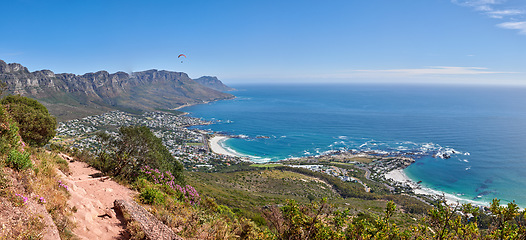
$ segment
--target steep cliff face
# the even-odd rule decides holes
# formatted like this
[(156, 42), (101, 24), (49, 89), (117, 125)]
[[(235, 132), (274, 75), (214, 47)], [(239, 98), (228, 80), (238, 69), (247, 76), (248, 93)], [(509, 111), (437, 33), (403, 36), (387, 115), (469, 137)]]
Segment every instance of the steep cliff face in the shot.
[(0, 80), (7, 83), (9, 93), (22, 95), (38, 99), (48, 107), (51, 113), (55, 115), (61, 120), (70, 119), (116, 109), (125, 110), (141, 110), (172, 109), (187, 104), (201, 103), (210, 101), (233, 98), (235, 96), (218, 91), (199, 84), (188, 77), (187, 73), (153, 70), (131, 73), (119, 72), (111, 74), (106, 71), (78, 75), (67, 73), (56, 74), (49, 70), (44, 70), (29, 72), (27, 68), (17, 63), (8, 64), (0, 59)]
[(215, 89), (215, 90), (224, 92), (225, 91), (229, 91), (236, 90), (232, 88), (227, 86), (220, 81), (217, 77), (209, 76), (204, 76), (193, 80), (200, 84), (209, 88)]

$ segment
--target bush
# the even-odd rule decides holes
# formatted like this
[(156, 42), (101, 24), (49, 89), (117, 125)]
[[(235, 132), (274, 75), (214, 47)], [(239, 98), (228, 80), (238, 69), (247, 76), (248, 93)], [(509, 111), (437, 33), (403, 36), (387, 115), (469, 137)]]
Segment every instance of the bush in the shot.
[(163, 144), (161, 139), (157, 137), (146, 126), (132, 126), (128, 127), (121, 127), (117, 136), (113, 136), (106, 133), (99, 133), (98, 138), (102, 147), (98, 153), (98, 160), (95, 167), (113, 175), (132, 182), (141, 174), (140, 169), (147, 166), (157, 169), (161, 172), (169, 171), (170, 175), (174, 178), (173, 180), (179, 183), (184, 183), (183, 170), (183, 166), (181, 162), (175, 159)]
[(8, 166), (18, 171), (24, 170), (30, 167), (32, 167), (32, 163), (29, 157), (31, 153), (27, 153), (19, 152), (16, 150), (11, 150), (6, 161), (7, 166)]
[(150, 187), (146, 187), (141, 191), (140, 196), (142, 202), (148, 204), (152, 204), (156, 203), (157, 204), (161, 204), (165, 202), (164, 194), (158, 190), (154, 188)]
[(154, 183), (160, 186), (164, 191), (170, 195), (174, 195), (178, 200), (188, 202), (191, 204), (199, 204), (201, 199), (199, 193), (191, 185), (185, 185), (187, 186), (176, 184), (177, 180), (170, 172), (171, 171), (162, 172), (157, 169), (150, 168), (149, 166), (144, 166), (140, 171), (150, 180)]
[(55, 136), (55, 131), (57, 123), (55, 117), (51, 116), (45, 106), (33, 99), (32, 99), (18, 95), (11, 95), (3, 98), (0, 102), (7, 110), (11, 116), (18, 124), (20, 135), (24, 141), (30, 145), (40, 147), (45, 145), (51, 139)]
[(0, 153), (7, 153), (11, 149), (15, 148), (19, 146), (20, 138), (18, 134), (18, 128), (16, 123), (11, 118), (7, 113), (2, 105), (0, 105)]

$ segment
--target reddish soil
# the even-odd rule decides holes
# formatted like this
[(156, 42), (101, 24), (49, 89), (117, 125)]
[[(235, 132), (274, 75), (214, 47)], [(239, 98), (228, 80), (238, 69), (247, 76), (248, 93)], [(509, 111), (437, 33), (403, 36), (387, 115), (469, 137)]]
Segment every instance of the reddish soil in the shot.
[[(113, 208), (113, 204), (116, 199), (132, 200), (137, 193), (115, 182), (109, 178), (104, 176), (98, 171), (90, 167), (85, 163), (76, 161), (72, 162), (70, 160), (69, 166), (71, 175), (66, 176), (61, 173), (63, 181), (69, 188), (72, 197), (68, 201), (69, 206), (77, 209), (73, 217), (76, 227), (73, 232), (81, 239), (128, 239), (125, 229), (125, 223), (122, 216), (117, 216)], [(63, 156), (67, 159), (69, 157)]]

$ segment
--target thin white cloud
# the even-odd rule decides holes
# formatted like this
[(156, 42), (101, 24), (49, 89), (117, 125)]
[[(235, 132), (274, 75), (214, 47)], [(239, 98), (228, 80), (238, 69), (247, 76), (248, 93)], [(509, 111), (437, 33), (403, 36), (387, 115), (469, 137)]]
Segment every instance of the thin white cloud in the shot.
[(463, 6), (471, 7), (478, 11), (493, 11), (493, 9), (492, 5), (500, 4), (504, 1), (492, 0), (452, 0), (453, 3)]
[(492, 18), (502, 19), (502, 18), (510, 16), (520, 15), (524, 13), (523, 11), (515, 9), (509, 9), (511, 10), (507, 10), (491, 11), (487, 12), (488, 16)]
[(338, 71), (333, 71), (329, 73), (317, 72), (304, 73), (299, 75), (296, 73), (272, 73), (266, 72), (260, 75), (232, 75), (223, 78), (237, 79), (244, 82), (248, 79), (254, 79), (255, 82), (259, 81), (265, 82), (270, 80), (276, 82), (327, 83), (403, 83), (430, 84), (479, 84), (502, 85), (517, 85), (526, 86), (526, 80), (523, 72), (513, 72), (495, 71), (482, 67), (465, 67), (443, 66), (435, 66), (433, 67), (413, 68), (391, 69), (350, 69)]
[(515, 7), (515, 8), (507, 6), (502, 7), (502, 5), (506, 5), (506, 0), (451, 0), (452, 3), (462, 6), (472, 8), (477, 11), (481, 12), (489, 17), (497, 19), (502, 19), (508, 22), (501, 23), (496, 26), (507, 29), (518, 30), (522, 34), (526, 34), (524, 23), (517, 19), (522, 19), (526, 18), (526, 12), (522, 9)]
[(466, 77), (470, 76), (475, 77), (510, 74), (518, 74), (518, 72), (512, 72), (492, 71), (486, 68), (480, 67), (463, 67), (441, 66), (431, 66), (433, 67), (414, 68), (392, 69), (359, 69), (337, 72), (321, 74), (314, 74), (307, 76), (302, 76), (308, 78), (340, 79), (409, 79), (432, 78), (441, 79), (445, 79), (459, 77)]
[(398, 69), (376, 70), (354, 70), (355, 72), (368, 73), (388, 74), (401, 75), (411, 76), (420, 75), (471, 75), (490, 74), (494, 74), (513, 73), (511, 72), (504, 72), (490, 71), (486, 68), (476, 67), (458, 67), (438, 66), (433, 67), (422, 68), (406, 69)]
[(526, 21), (522, 21), (524, 22), (505, 22), (497, 25), (497, 26), (505, 29), (509, 29), (518, 30), (520, 34), (525, 34), (526, 36)]

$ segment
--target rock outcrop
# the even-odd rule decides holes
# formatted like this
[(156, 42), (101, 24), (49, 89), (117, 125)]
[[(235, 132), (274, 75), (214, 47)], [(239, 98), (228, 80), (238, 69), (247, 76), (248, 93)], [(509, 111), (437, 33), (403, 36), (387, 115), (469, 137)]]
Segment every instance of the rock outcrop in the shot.
[(133, 201), (115, 200), (114, 205), (115, 209), (119, 211), (124, 214), (127, 214), (131, 219), (133, 221), (137, 222), (141, 227), (147, 238), (153, 240), (180, 240), (184, 239), (178, 236), (168, 227), (150, 213), (140, 205)]

